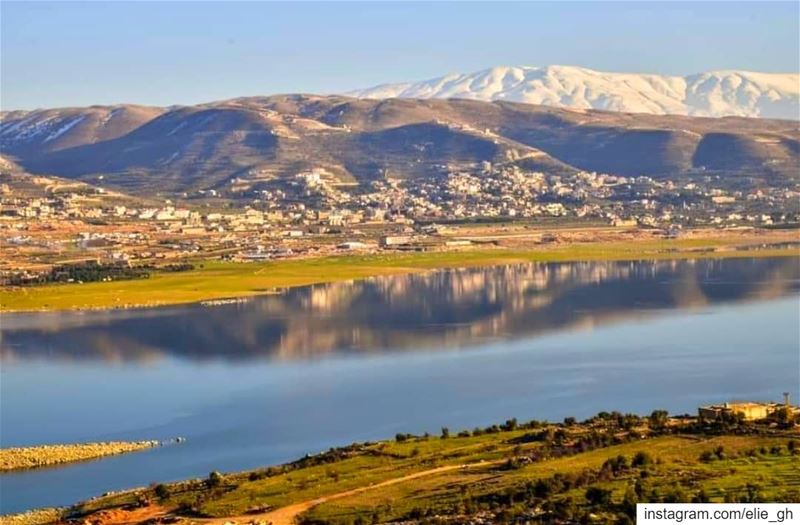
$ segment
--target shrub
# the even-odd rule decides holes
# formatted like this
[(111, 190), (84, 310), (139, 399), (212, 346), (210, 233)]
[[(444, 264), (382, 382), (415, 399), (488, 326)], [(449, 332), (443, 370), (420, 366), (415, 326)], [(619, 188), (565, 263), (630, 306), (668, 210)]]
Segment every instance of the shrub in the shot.
[(632, 466), (637, 467), (644, 467), (650, 465), (653, 461), (651, 456), (647, 452), (641, 451), (637, 452), (632, 461)]
[(636, 516), (636, 505), (639, 501), (639, 498), (634, 488), (632, 487), (628, 487), (623, 498), (622, 506), (623, 510), (627, 516), (634, 517)]
[(554, 491), (554, 482), (550, 479), (539, 479), (533, 486), (533, 492), (534, 496), (538, 498), (545, 499), (549, 497)]
[(667, 420), (668, 416), (668, 412), (664, 410), (654, 410), (650, 415), (648, 419), (648, 423), (651, 429), (658, 430), (663, 429), (666, 425)]
[(154, 490), (155, 495), (160, 499), (166, 499), (170, 494), (169, 488), (164, 484), (157, 484)]
[(223, 478), (220, 473), (216, 471), (212, 471), (209, 475), (206, 482), (207, 486), (212, 488), (221, 485)]
[(664, 496), (663, 503), (688, 503), (689, 499), (686, 493), (680, 485), (676, 485)]
[(260, 472), (256, 471), (252, 472), (248, 475), (248, 480), (251, 481), (257, 481), (264, 478), (268, 477), (268, 473), (265, 471)]
[(699, 455), (699, 460), (702, 462), (710, 462), (714, 460), (715, 458), (714, 454), (710, 451), (706, 450)]
[(516, 470), (522, 468), (522, 463), (516, 458), (510, 458), (501, 466), (502, 470)]
[(585, 494), (586, 500), (592, 505), (606, 505), (610, 503), (611, 497), (611, 491), (609, 490), (594, 486), (588, 488)]
[(626, 457), (621, 455), (616, 456), (618, 457), (607, 459), (602, 466), (601, 471), (610, 472), (615, 475), (628, 468), (628, 461)]

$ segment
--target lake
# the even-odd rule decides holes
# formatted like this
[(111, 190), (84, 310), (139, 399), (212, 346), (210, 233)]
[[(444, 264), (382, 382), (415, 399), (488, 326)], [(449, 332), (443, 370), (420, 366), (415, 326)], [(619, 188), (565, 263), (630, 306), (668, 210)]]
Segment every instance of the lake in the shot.
[(151, 309), (2, 315), (0, 437), (3, 447), (66, 442), (185, 438), (186, 442), (147, 451), (61, 467), (0, 475), (0, 513), (10, 513), (41, 506), (64, 505), (111, 490), (274, 464), (350, 442), (391, 438), (396, 432), (437, 433), (443, 425), (455, 430), (498, 423), (508, 418), (561, 420), (566, 416), (585, 418), (603, 410), (644, 413), (660, 407), (675, 413), (694, 413), (699, 404), (735, 399), (776, 400), (788, 389), (797, 399), (800, 380), (800, 259), (788, 257), (689, 261), (542, 263), (450, 270), (297, 288), (235, 304), (215, 306), (194, 305)]

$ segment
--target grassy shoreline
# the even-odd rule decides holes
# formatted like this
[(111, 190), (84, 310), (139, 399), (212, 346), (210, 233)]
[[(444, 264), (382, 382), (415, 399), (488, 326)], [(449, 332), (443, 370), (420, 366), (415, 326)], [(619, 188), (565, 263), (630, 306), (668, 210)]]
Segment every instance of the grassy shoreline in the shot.
[(800, 256), (799, 248), (757, 248), (758, 239), (712, 238), (668, 239), (585, 243), (543, 247), (534, 249), (512, 249), (502, 248), (456, 251), (334, 256), (260, 263), (242, 263), (211, 261), (195, 261), (200, 267), (186, 272), (154, 274), (150, 279), (78, 284), (64, 284), (27, 287), (8, 287), (0, 289), (0, 312), (18, 312), (131, 308), (185, 304), (203, 301), (254, 296), (289, 287), (361, 279), (378, 276), (406, 274), (438, 269), (536, 262), (614, 261), (637, 260), (665, 260), (749, 257)]
[[(423, 525), (432, 515), (444, 519), (436, 523), (463, 523), (480, 516), (499, 523), (515, 522), (510, 518), (569, 518), (575, 520), (596, 514), (609, 524), (631, 515), (633, 499), (643, 502), (787, 502), (800, 500), (800, 433), (797, 427), (744, 422), (734, 418), (715, 422), (684, 416), (669, 418), (666, 412), (656, 410), (649, 416), (603, 412), (581, 423), (567, 417), (562, 423), (535, 421), (519, 423), (514, 418), (498, 425), (451, 433), (443, 428), (440, 436), (397, 434), (394, 440), (352, 444), (305, 457), (291, 463), (235, 473), (211, 472), (207, 478), (160, 484), (87, 500), (64, 511), (64, 516), (112, 525), (164, 518), (180, 524), (223, 525), (228, 522), (318, 525), (344, 525), (405, 522)], [(559, 509), (568, 509), (569, 516), (561, 517)]]

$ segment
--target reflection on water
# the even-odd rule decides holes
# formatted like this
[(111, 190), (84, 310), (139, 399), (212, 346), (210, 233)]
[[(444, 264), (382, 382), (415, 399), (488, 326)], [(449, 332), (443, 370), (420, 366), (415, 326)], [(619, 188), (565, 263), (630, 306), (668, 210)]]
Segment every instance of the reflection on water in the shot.
[[(444, 271), (293, 289), (242, 304), (206, 308), (198, 306), (104, 312), (3, 315), (0, 438), (3, 446), (82, 441), (188, 438), (179, 445), (68, 466), (0, 475), (0, 513), (67, 504), (107, 491), (205, 475), (211, 470), (231, 471), (278, 463), (354, 441), (382, 439), (400, 432), (436, 432), (442, 426), (457, 429), (488, 425), (511, 417), (559, 420), (568, 415), (584, 418), (601, 410), (644, 413), (659, 407), (675, 413), (693, 412), (699, 404), (733, 399), (775, 399), (788, 389), (798, 398), (800, 259), (791, 258), (702, 261), (535, 264)], [(441, 349), (470, 345), (475, 348), (452, 353)]]
[(278, 294), (255, 298), (246, 303), (210, 307), (194, 306), (122, 311), (7, 315), (3, 319), (0, 356), (7, 361), (20, 359), (142, 361), (168, 356), (199, 360), (295, 359), (324, 355), (333, 351), (368, 351), (465, 346), (500, 339), (529, 337), (556, 330), (579, 329), (649, 315), (658, 310), (698, 308), (717, 303), (777, 298), (800, 290), (800, 265), (797, 258), (788, 258), (673, 261), (542, 263), (438, 271), (422, 274), (384, 277), (291, 289)]

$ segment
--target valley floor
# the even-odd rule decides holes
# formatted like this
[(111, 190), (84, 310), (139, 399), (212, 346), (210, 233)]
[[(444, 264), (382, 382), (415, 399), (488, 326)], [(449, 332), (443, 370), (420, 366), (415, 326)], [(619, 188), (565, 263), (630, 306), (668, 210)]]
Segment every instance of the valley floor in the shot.
[(491, 234), (493, 241), (488, 248), (480, 232), (471, 234), (472, 247), (423, 252), (386, 251), (367, 254), (349, 254), (252, 263), (192, 259), (195, 268), (189, 271), (156, 273), (146, 279), (15, 287), (0, 288), (0, 309), (4, 312), (148, 307), (251, 296), (273, 292), (281, 288), (425, 271), (434, 269), (536, 262), (564, 262), (568, 261), (681, 259), (774, 256), (800, 256), (797, 231), (738, 231), (698, 230), (690, 232), (677, 239), (667, 239), (645, 231), (610, 231), (604, 230), (560, 232), (559, 243), (530, 242), (530, 233)]

